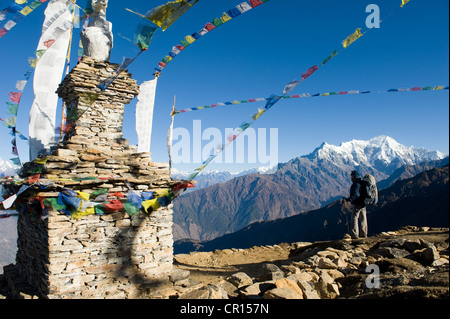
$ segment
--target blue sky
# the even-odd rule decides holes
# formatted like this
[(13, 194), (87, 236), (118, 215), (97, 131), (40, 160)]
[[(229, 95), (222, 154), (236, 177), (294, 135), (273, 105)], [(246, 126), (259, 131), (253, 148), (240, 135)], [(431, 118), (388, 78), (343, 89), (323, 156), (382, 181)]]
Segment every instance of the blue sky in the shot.
[[(205, 35), (189, 47), (166, 67), (158, 81), (151, 150), (153, 161), (167, 162), (166, 135), (170, 122), (170, 112), (174, 94), (177, 100), (176, 109), (206, 105), (233, 100), (244, 100), (280, 94), (286, 84), (314, 65), (319, 64), (334, 50), (340, 50), (342, 41), (358, 27), (365, 29), (366, 9), (367, 4), (376, 4), (380, 7), (382, 19), (401, 5), (401, 0), (300, 1), (296, 0), (271, 0)], [(322, 97), (281, 101), (255, 123), (254, 128), (278, 128), (278, 155), (280, 163), (310, 153), (323, 142), (337, 144), (354, 139), (368, 139), (381, 135), (388, 135), (405, 145), (449, 152), (449, 112), (448, 91), (397, 93)], [(380, 29), (373, 29), (338, 55), (289, 94), (326, 92), (346, 90), (385, 90), (404, 87), (448, 85), (449, 71), (449, 2), (445, 0), (413, 0), (382, 23)], [(128, 69), (139, 84), (152, 78), (154, 66), (185, 36), (200, 30), (207, 23), (243, 1), (229, 0), (201, 0), (165, 32), (158, 30), (153, 39), (148, 52), (143, 53)], [(8, 92), (13, 91), (16, 81), (23, 79), (23, 73), (28, 70), (27, 59), (34, 54), (40, 35), (45, 6), (41, 6), (0, 39), (0, 101), (0, 105), (8, 101)], [(119, 35), (131, 37), (140, 18), (124, 10), (128, 8), (143, 13), (166, 1), (124, 1), (110, 0), (106, 18), (113, 23), (114, 41), (111, 62), (120, 63), (124, 57), (134, 57), (139, 50)], [(187, 113), (175, 116), (175, 126), (192, 130), (193, 120), (201, 120), (203, 128), (213, 127), (223, 130), (238, 126), (251, 117), (262, 104), (251, 103)], [(24, 92), (19, 111), (17, 129), (27, 136), (28, 130), (28, 115), (33, 99), (31, 79)], [(124, 135), (133, 144), (137, 143), (134, 119), (135, 101), (125, 108)], [(9, 130), (4, 126), (0, 131), (0, 158), (6, 160), (11, 157)], [(209, 169), (237, 171), (261, 165), (248, 163), (244, 164), (211, 164)], [(28, 158), (28, 145), (19, 140), (19, 152), (22, 162)], [(72, 66), (77, 62), (75, 57), (80, 29), (75, 29), (76, 38)], [(180, 170), (191, 170), (199, 165), (173, 165)], [(11, 1), (0, 0), (0, 9), (8, 6)], [(0, 118), (8, 117), (5, 107), (0, 109)], [(85, 1), (77, 2), (84, 7)]]

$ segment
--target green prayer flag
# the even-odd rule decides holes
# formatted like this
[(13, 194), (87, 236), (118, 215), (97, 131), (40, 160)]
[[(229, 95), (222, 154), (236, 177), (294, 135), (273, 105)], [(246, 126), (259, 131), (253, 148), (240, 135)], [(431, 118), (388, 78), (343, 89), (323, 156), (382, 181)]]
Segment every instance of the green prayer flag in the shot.
[(334, 52), (322, 62), (322, 66), (328, 62), (338, 54), (339, 53), (335, 50), (336, 51), (332, 51)]
[(141, 50), (147, 50), (150, 44), (152, 38), (159, 27), (150, 21), (146, 19), (141, 19), (141, 20), (138, 26), (134, 35), (134, 44), (138, 46)]
[(60, 211), (68, 208), (67, 207), (66, 205), (60, 205), (57, 198), (47, 198), (43, 200), (43, 202), (44, 206), (50, 208), (55, 211)]
[(126, 212), (127, 212), (129, 216), (133, 216), (138, 214), (140, 210), (137, 206), (133, 205), (132, 203), (126, 202), (127, 203), (123, 203), (123, 206)]
[(190, 45), (190, 43), (186, 40), (184, 39), (183, 38), (180, 42), (183, 47), (186, 47)]
[(106, 206), (102, 204), (95, 206), (95, 214), (98, 215), (104, 215), (107, 210)]
[(219, 18), (215, 18), (212, 22), (213, 25), (217, 27), (223, 24), (223, 21)]
[(6, 103), (8, 106), (8, 114), (14, 115), (16, 116), (17, 114), (19, 105), (17, 103), (13, 103), (7, 102)]

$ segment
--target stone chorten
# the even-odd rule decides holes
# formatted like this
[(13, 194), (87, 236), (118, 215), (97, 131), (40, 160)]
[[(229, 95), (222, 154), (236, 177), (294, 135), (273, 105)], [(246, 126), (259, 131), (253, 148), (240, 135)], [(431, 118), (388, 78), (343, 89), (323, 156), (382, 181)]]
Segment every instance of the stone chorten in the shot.
[[(147, 214), (142, 208), (139, 214), (130, 216), (124, 209), (102, 215), (89, 215), (77, 219), (55, 210), (50, 210), (45, 219), (25, 213), (20, 213), (18, 225), (18, 251), (16, 259), (16, 268), (19, 276), (31, 286), (40, 297), (47, 298), (137, 298), (150, 296), (173, 270), (172, 204)], [(40, 184), (48, 183), (46, 190), (32, 185), (26, 194), (30, 194), (29, 198), (57, 198), (61, 190), (66, 189), (92, 194), (100, 190), (106, 191), (106, 198), (121, 200), (120, 195), (132, 190), (137, 193), (156, 191), (173, 187), (167, 163), (153, 163), (149, 153), (137, 153), (135, 146), (129, 145), (122, 135), (124, 107), (139, 93), (139, 87), (125, 69), (105, 91), (101, 92), (97, 85), (114, 74), (120, 65), (94, 59), (85, 56), (63, 81), (57, 92), (67, 105), (69, 132), (41, 167)]]

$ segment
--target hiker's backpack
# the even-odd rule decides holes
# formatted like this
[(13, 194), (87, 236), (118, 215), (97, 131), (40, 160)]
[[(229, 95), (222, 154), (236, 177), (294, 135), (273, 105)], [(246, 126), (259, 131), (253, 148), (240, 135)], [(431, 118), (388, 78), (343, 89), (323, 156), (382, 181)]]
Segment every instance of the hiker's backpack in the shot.
[(378, 191), (376, 183), (374, 176), (370, 174), (366, 174), (363, 179), (362, 182), (362, 186), (363, 190), (361, 195), (363, 196), (364, 204), (366, 205), (370, 205), (372, 206), (377, 205), (378, 201)]

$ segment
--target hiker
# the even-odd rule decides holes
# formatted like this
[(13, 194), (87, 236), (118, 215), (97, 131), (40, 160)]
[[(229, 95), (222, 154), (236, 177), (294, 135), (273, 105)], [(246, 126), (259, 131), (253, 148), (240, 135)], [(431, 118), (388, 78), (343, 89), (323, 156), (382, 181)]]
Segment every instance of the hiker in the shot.
[[(358, 239), (361, 233), (361, 237), (367, 237), (368, 231), (366, 206), (364, 202), (363, 194), (362, 183), (361, 175), (356, 171), (351, 171), (351, 177), (352, 185), (350, 189), (350, 198), (344, 198), (344, 200), (351, 202), (352, 206), (351, 229), (351, 234), (350, 234), (353, 239)], [(361, 230), (359, 232), (358, 222), (359, 220)]]

